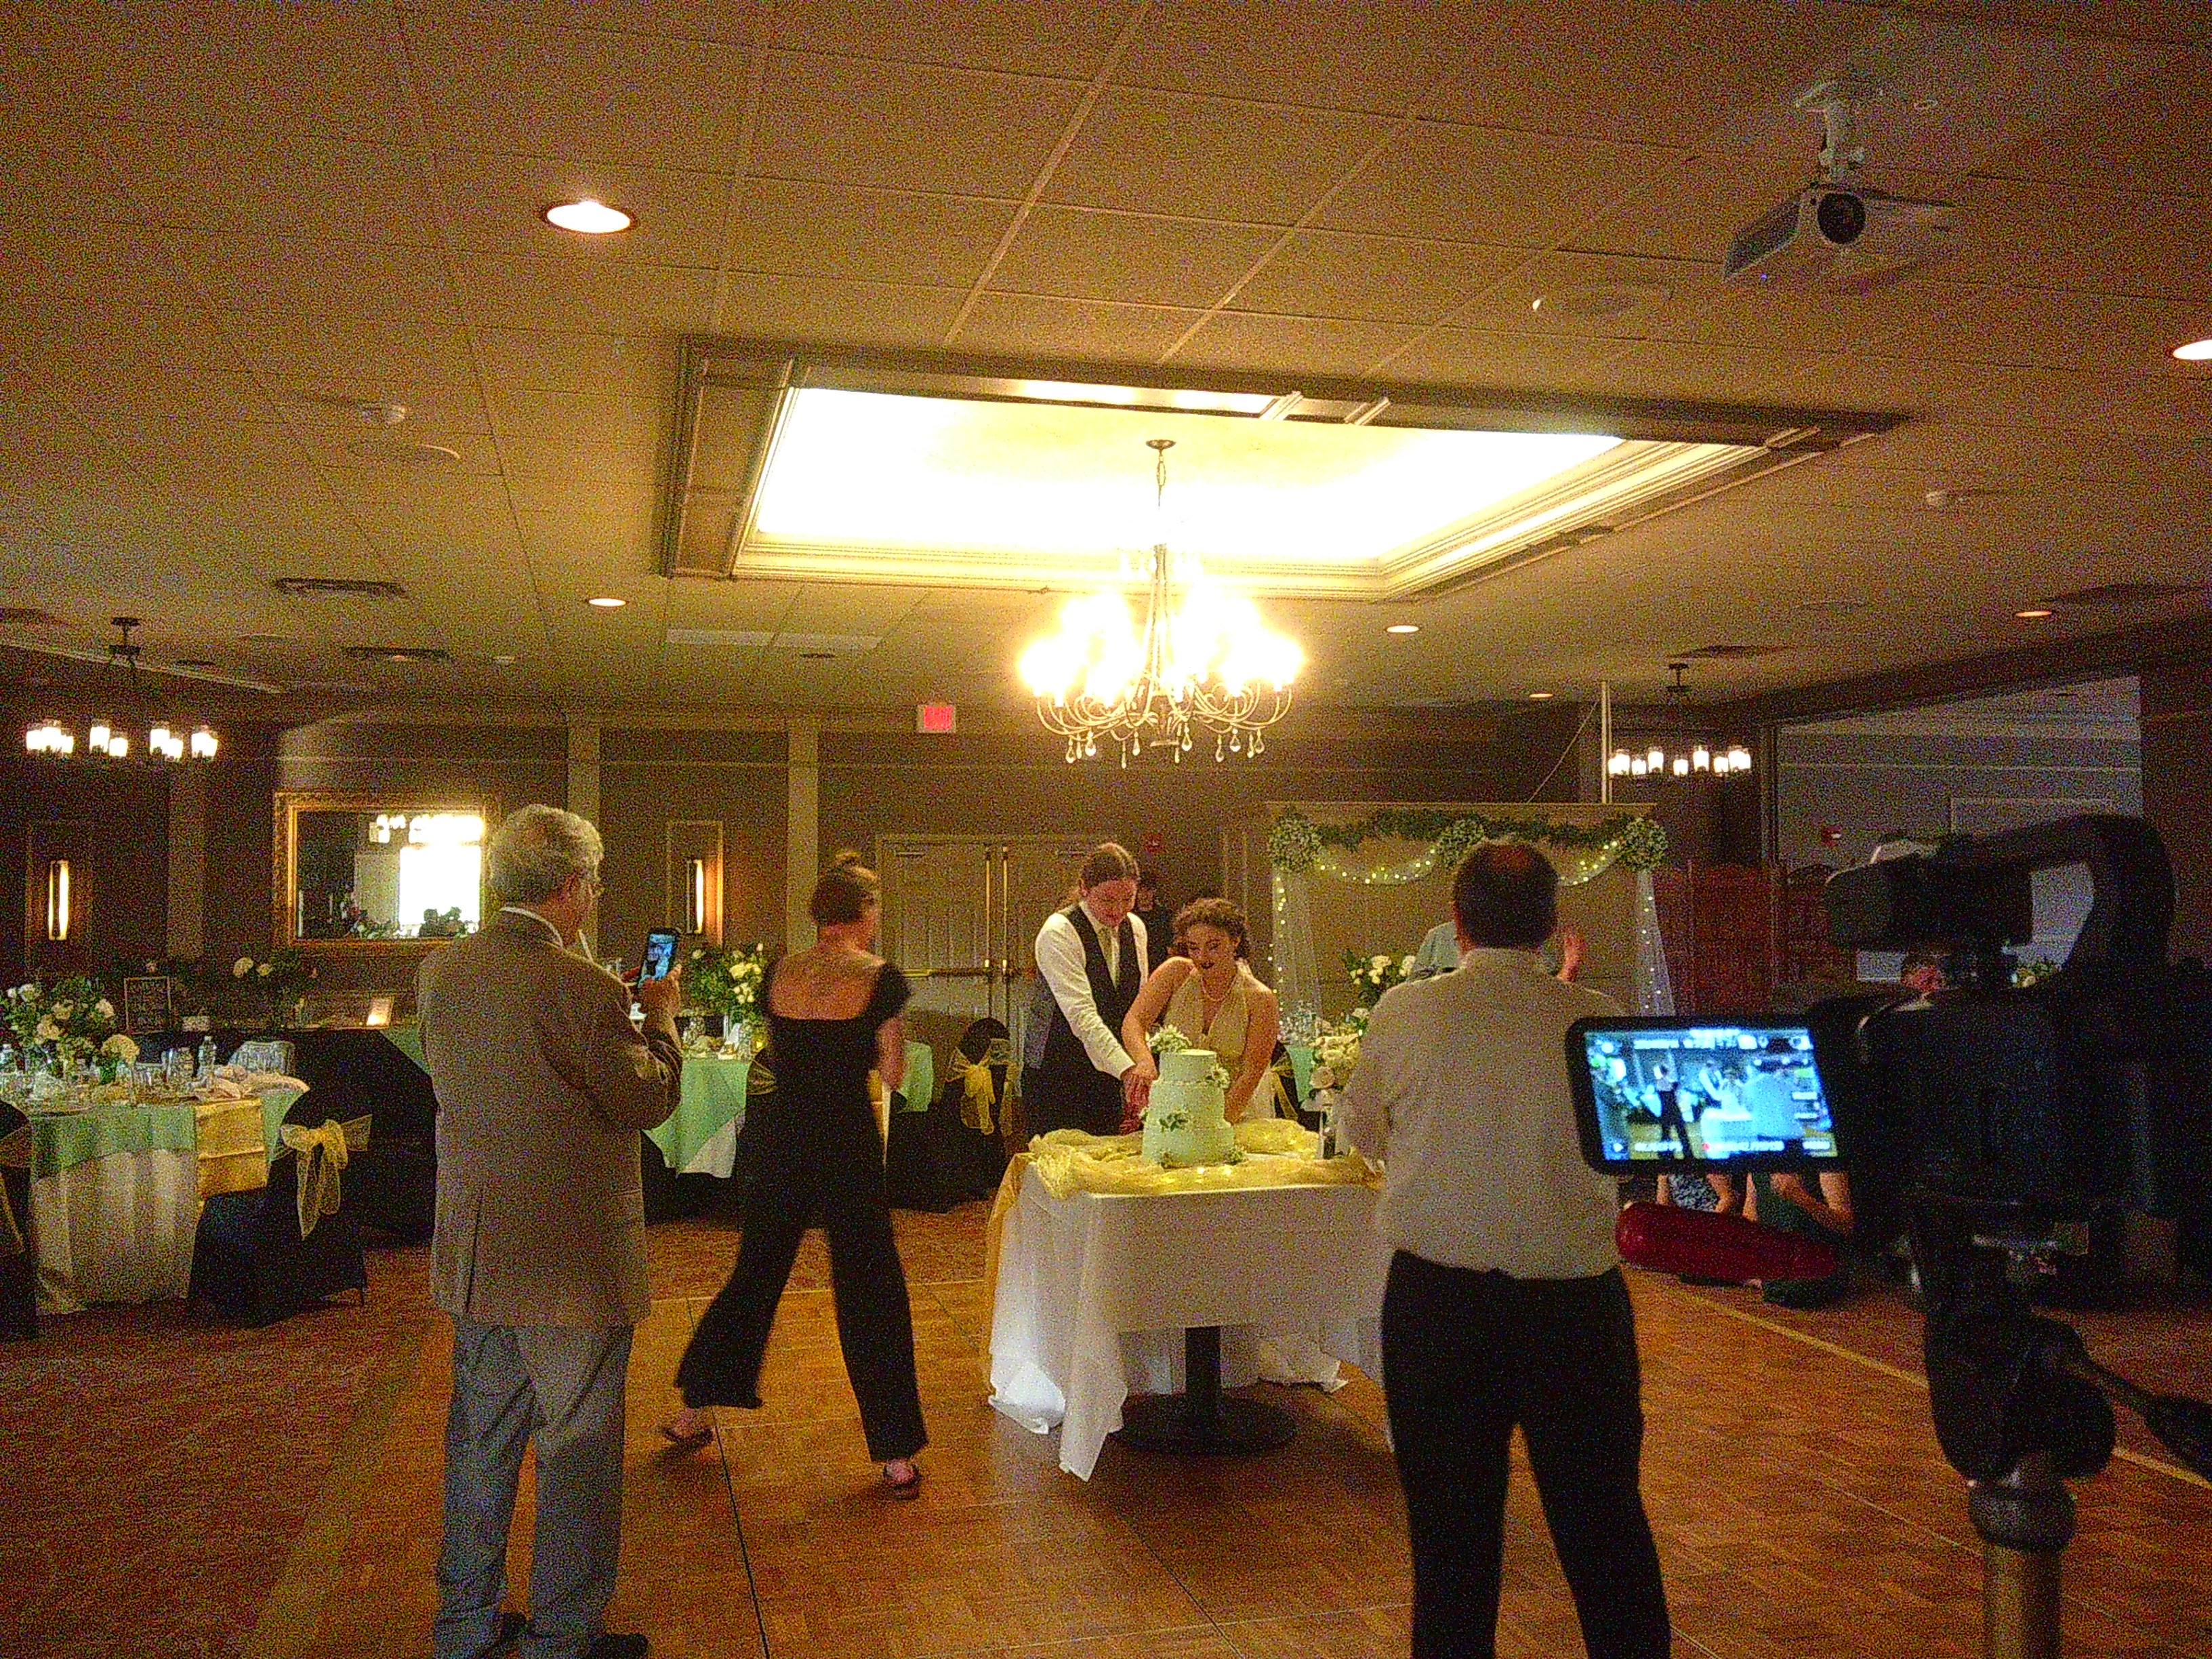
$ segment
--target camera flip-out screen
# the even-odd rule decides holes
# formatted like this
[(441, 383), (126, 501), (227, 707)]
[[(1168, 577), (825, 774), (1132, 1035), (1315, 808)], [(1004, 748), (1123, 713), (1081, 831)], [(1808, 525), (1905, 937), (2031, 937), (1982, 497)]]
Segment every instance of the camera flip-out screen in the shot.
[(1617, 1174), (1647, 1173), (1662, 1165), (1687, 1170), (1811, 1170), (1840, 1164), (1833, 1122), (1806, 1025), (1784, 1023), (1704, 1023), (1668, 1017), (1612, 1017), (1577, 1020), (1566, 1037), (1567, 1060), (1585, 1160), (1594, 1168)]

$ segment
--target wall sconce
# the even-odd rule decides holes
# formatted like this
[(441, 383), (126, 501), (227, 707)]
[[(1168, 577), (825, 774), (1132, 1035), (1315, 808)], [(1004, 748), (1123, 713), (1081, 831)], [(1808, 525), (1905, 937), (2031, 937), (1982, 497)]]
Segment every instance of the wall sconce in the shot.
[(684, 881), (685, 905), (684, 931), (691, 933), (704, 933), (707, 922), (708, 877), (707, 861), (703, 857), (694, 856), (686, 860)]
[(69, 860), (58, 858), (50, 860), (47, 866), (46, 917), (46, 937), (49, 942), (65, 942), (70, 939), (72, 919), (71, 896), (71, 871)]

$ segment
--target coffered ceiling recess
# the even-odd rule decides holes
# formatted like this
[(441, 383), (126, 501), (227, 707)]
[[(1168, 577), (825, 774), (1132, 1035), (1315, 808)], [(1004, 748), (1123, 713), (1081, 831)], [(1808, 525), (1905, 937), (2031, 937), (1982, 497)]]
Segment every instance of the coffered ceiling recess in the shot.
[[(1200, 556), (1212, 575), (1290, 598), (1401, 601), (1437, 596), (1597, 539), (1898, 424), (1897, 416), (1474, 395), (1443, 387), (1113, 370), (1064, 362), (818, 352), (767, 343), (696, 339), (686, 342), (664, 555), (670, 574), (1051, 590), (1125, 573), (1129, 552), (1162, 541)], [(1166, 513), (1157, 512), (1149, 439), (1174, 441)]]

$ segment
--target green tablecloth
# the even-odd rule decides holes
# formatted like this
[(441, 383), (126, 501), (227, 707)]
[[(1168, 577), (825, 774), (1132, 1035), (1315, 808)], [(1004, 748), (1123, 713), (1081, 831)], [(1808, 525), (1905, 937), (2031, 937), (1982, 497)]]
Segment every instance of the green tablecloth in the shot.
[(280, 1129), (291, 1106), (301, 1098), (306, 1091), (286, 1089), (268, 1091), (262, 1097), (262, 1110), (265, 1148), (272, 1158), (278, 1144)]
[[(709, 1140), (732, 1121), (742, 1133), (750, 1070), (749, 1061), (692, 1055), (685, 1058), (681, 1100), (674, 1115), (647, 1133), (673, 1170), (686, 1170)], [(935, 1089), (933, 1053), (927, 1044), (909, 1040), (906, 1044), (906, 1073), (895, 1099), (902, 1101), (902, 1110), (926, 1110)]]
[(198, 1143), (197, 1117), (191, 1102), (161, 1105), (96, 1107), (70, 1115), (30, 1114), (33, 1133), (32, 1179), (44, 1178), (87, 1163), (117, 1155), (160, 1152), (197, 1152)]
[(1291, 1044), (1285, 1045), (1293, 1069), (1294, 1104), (1302, 1109), (1311, 1095), (1311, 1077), (1314, 1063), (1314, 1051), (1310, 1046)]

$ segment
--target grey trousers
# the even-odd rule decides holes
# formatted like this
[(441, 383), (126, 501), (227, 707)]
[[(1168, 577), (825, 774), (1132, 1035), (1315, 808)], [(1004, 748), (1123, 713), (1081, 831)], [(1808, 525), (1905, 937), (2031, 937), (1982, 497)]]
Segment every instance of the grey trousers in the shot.
[(507, 1584), (504, 1562), (525, 1448), (536, 1443), (536, 1504), (529, 1599), (531, 1626), (518, 1650), (523, 1659), (582, 1659), (598, 1633), (615, 1587), (621, 1530), (625, 1380), (633, 1328), (486, 1327), (457, 1318), (444, 1480), (444, 1539), (436, 1571), (441, 1604), (433, 1636), (434, 1659), (475, 1659), (495, 1643)]

